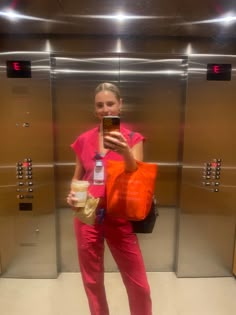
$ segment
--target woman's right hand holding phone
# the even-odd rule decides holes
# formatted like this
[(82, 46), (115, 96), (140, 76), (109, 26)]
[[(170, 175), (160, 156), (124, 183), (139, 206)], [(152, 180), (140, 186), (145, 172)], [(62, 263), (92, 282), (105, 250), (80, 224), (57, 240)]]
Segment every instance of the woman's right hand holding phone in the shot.
[(104, 135), (104, 147), (116, 152), (123, 155), (126, 152), (130, 150), (130, 149), (126, 140), (122, 134), (120, 132), (116, 131), (110, 131)]

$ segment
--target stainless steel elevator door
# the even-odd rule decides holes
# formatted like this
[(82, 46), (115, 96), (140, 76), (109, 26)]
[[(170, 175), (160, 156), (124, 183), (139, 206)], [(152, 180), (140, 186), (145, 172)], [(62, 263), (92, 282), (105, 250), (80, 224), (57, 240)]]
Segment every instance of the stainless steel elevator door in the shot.
[(182, 58), (169, 58), (168, 56), (148, 55), (143, 55), (134, 56), (121, 56), (120, 61), (120, 85), (124, 102), (124, 120), (136, 130), (141, 132), (146, 138), (144, 146), (144, 160), (148, 162), (154, 162), (158, 164), (158, 175), (156, 183), (156, 194), (160, 207), (160, 215), (159, 220), (152, 234), (150, 235), (138, 235), (146, 266), (148, 271), (173, 271), (175, 264), (177, 214), (178, 194), (180, 160), (181, 156), (181, 125), (183, 117), (185, 91), (186, 87), (186, 61)]
[(81, 133), (98, 123), (94, 114), (94, 91), (96, 86), (101, 82), (106, 81), (118, 83), (119, 79), (119, 58), (111, 56), (87, 54), (88, 55), (60, 55), (52, 59), (54, 77), (53, 82), (53, 101), (55, 122), (55, 156), (56, 178), (56, 204), (58, 209), (59, 241), (58, 251), (59, 265), (61, 271), (78, 271), (78, 261), (73, 226), (73, 220), (72, 213), (66, 202), (66, 197), (70, 188), (70, 183), (75, 167), (75, 155), (70, 145), (76, 138)]
[[(54, 181), (52, 115), (51, 93), (50, 84), (50, 57), (48, 53), (5, 52), (0, 54), (0, 64), (1, 68), (0, 77), (1, 106), (0, 113), (0, 142), (3, 148), (0, 157), (0, 253), (3, 277), (50, 278), (57, 276), (56, 246)], [(31, 77), (7, 77), (7, 64), (9, 60), (16, 65), (16, 72), (20, 69), (21, 62), (31, 63)]]
[[(236, 193), (235, 189), (236, 167), (236, 148), (235, 144), (236, 128), (235, 119), (236, 113), (235, 100), (236, 96), (235, 85), (235, 71), (236, 61), (234, 56), (213, 56), (196, 55), (189, 58), (188, 86), (185, 119), (184, 146), (180, 206), (180, 217), (177, 272), (178, 276), (196, 277), (223, 276), (232, 276), (233, 255), (234, 251)], [(232, 70), (231, 81), (207, 81), (207, 64), (232, 64)]]
[[(59, 250), (60, 262), (62, 271), (71, 271), (78, 270), (76, 249), (73, 232), (71, 212), (66, 205), (65, 198), (69, 190), (70, 181), (73, 174), (75, 163), (75, 156), (69, 146), (80, 133), (97, 124), (93, 112), (94, 90), (98, 83), (107, 81), (117, 83), (120, 87), (123, 100), (122, 121), (144, 134), (146, 138), (145, 147), (145, 161), (159, 163), (159, 173), (156, 188), (156, 194), (159, 201), (161, 215), (153, 235), (139, 235), (147, 271), (170, 271), (174, 270), (176, 234), (176, 207), (178, 199), (178, 184), (180, 131), (183, 111), (186, 72), (185, 61), (181, 58), (171, 58), (153, 55), (138, 56), (123, 55), (107, 56), (58, 56), (53, 59), (54, 69), (54, 76), (53, 87), (56, 136), (55, 141), (56, 163), (56, 174), (57, 206), (59, 210), (60, 239)], [(118, 270), (109, 252), (106, 249), (105, 260), (105, 267), (107, 271)]]

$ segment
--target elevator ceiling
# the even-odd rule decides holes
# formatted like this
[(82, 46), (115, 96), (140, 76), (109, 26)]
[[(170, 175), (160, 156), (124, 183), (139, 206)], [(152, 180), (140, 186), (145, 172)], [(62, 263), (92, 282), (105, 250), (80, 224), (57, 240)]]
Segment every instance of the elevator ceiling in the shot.
[[(236, 11), (235, 0), (205, 0), (200, 1), (178, 0), (169, 1), (163, 0), (90, 0), (83, 1), (74, 0), (2, 0), (0, 3), (0, 34), (67, 34), (85, 35), (146, 36), (185, 37), (236, 38)], [(6, 13), (5, 9), (12, 9), (23, 16), (12, 15), (9, 18), (9, 13)]]

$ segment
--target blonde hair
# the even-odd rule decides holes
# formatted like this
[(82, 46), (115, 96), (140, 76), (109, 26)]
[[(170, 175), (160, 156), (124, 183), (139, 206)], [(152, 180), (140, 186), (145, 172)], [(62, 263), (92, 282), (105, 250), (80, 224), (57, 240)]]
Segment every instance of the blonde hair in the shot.
[(105, 82), (106, 83), (101, 83), (96, 87), (95, 91), (95, 95), (100, 92), (103, 91), (109, 91), (113, 93), (118, 101), (120, 101), (121, 97), (120, 91), (118, 87), (114, 84)]

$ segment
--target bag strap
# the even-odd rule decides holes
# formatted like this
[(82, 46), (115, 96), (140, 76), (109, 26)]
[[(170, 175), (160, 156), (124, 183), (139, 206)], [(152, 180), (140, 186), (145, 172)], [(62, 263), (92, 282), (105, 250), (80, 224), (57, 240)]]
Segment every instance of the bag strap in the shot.
[(131, 131), (129, 135), (130, 141), (132, 145), (132, 143), (133, 137), (135, 133), (134, 131)]

